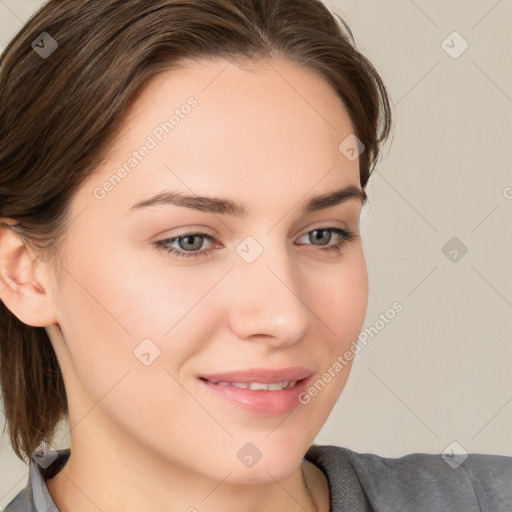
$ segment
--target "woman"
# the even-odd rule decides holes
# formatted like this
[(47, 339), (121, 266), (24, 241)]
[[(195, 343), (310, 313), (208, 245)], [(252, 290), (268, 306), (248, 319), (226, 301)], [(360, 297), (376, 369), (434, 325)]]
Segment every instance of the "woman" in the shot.
[[(358, 226), (368, 179), (391, 129), (389, 101), (381, 78), (367, 59), (356, 50), (347, 25), (338, 23), (321, 2), (314, 0), (88, 0), (63, 0), (47, 2), (6, 48), (0, 70), (0, 192), (0, 275), (2, 282), (0, 358), (4, 406), (13, 450), (22, 460), (29, 459), (30, 477), (26, 488), (6, 507), (6, 512), (150, 510), (231, 511), (511, 510), (512, 457), (472, 455), (454, 470), (437, 455), (415, 454), (392, 460), (339, 447), (311, 445), (347, 382), (352, 360), (339, 361), (362, 328), (368, 297), (367, 274)], [(71, 449), (45, 451), (62, 419), (70, 420)]]

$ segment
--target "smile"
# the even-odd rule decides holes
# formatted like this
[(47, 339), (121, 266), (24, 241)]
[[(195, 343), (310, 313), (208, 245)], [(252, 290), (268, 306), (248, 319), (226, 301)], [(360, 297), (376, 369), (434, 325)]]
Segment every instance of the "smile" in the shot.
[(205, 378), (199, 378), (198, 381), (202, 389), (216, 399), (222, 407), (234, 408), (240, 411), (266, 417), (273, 417), (288, 414), (300, 405), (299, 397), (309, 386), (314, 375), (310, 375), (302, 379), (286, 380), (281, 380), (277, 382), (264, 382), (254, 381), (240, 382), (234, 381), (230, 382), (221, 380), (215, 381)]
[(244, 382), (217, 382), (207, 381), (220, 386), (229, 386), (246, 389), (255, 390), (277, 391), (294, 387), (298, 381), (296, 379), (292, 381), (287, 381), (274, 383)]

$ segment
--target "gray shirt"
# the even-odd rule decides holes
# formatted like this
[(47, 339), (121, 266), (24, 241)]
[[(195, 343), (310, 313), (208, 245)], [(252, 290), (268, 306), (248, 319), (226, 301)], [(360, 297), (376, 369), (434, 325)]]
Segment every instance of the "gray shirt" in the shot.
[[(304, 457), (321, 469), (327, 477), (330, 491), (330, 512), (512, 512), (512, 457), (486, 454), (469, 454), (466, 459), (454, 463), (438, 454), (415, 453), (396, 458), (389, 458), (367, 453), (363, 454), (342, 447), (323, 445), (312, 445)], [(68, 460), (70, 448), (46, 453), (37, 465), (31, 458), (29, 466), (29, 479), (27, 484), (5, 508), (3, 512), (58, 512), (44, 481), (59, 472)]]

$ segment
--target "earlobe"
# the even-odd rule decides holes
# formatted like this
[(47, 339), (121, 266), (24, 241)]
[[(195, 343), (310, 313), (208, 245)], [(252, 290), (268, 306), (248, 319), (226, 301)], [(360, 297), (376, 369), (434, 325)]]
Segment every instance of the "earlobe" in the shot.
[(5, 306), (22, 322), (33, 327), (41, 327), (57, 323), (56, 313), (52, 298), (47, 289), (41, 282), (47, 269), (45, 264), (36, 265), (38, 258), (25, 244), (18, 233), (11, 227), (15, 222), (11, 219), (0, 219), (0, 297)]

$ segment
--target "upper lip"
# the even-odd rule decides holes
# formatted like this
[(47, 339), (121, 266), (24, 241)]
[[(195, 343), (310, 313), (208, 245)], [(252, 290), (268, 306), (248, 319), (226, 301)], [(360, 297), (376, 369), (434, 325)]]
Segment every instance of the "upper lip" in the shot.
[(262, 368), (256, 368), (220, 373), (206, 375), (202, 375), (201, 378), (214, 382), (226, 382), (249, 383), (253, 382), (262, 383), (274, 383), (290, 381), (298, 381), (310, 376), (313, 372), (309, 369), (302, 367), (289, 367), (280, 369)]

